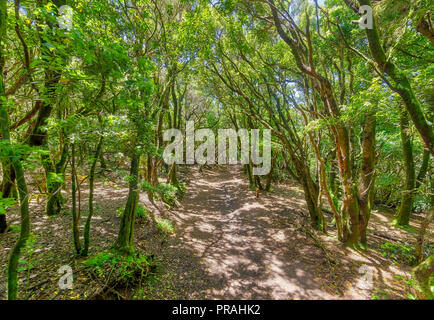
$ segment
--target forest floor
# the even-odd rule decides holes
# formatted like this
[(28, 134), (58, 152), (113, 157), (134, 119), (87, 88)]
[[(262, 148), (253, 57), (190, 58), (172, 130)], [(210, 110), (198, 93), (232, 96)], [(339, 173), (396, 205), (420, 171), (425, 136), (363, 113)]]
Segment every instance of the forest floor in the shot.
[[(136, 247), (155, 256), (159, 262), (158, 274), (155, 279), (136, 288), (126, 289), (116, 294), (101, 291), (106, 280), (92, 277), (82, 263), (85, 258), (76, 258), (73, 252), (71, 228), (71, 215), (68, 210), (58, 216), (48, 217), (43, 213), (44, 203), (31, 200), (33, 247), (24, 254), (20, 277), (20, 299), (111, 299), (115, 298), (142, 299), (404, 299), (415, 293), (411, 286), (411, 269), (409, 261), (421, 218), (414, 215), (410, 229), (392, 228), (393, 213), (382, 210), (374, 210), (369, 226), (369, 250), (359, 252), (341, 245), (335, 237), (330, 215), (326, 215), (329, 222), (329, 235), (313, 233), (305, 226), (308, 216), (301, 189), (293, 185), (282, 184), (273, 186), (273, 191), (255, 196), (239, 166), (217, 166), (199, 169), (195, 166), (180, 168), (180, 175), (187, 183), (186, 193), (179, 206), (168, 210), (162, 202), (150, 203), (145, 193), (140, 195), (140, 202), (157, 216), (170, 219), (176, 227), (175, 235), (167, 235), (150, 222), (137, 222), (135, 231)], [(92, 220), (90, 255), (109, 249), (116, 239), (120, 218), (115, 211), (124, 205), (128, 190), (125, 184), (116, 184), (112, 178), (96, 183), (95, 197), (96, 213)], [(13, 229), (0, 237), (0, 300), (5, 298), (6, 269), (9, 252), (17, 238), (19, 215), (13, 211), (7, 214)], [(71, 266), (74, 274), (74, 289), (60, 290), (58, 284), (60, 275), (58, 271), (61, 265)], [(87, 206), (87, 184), (82, 186), (82, 209)], [(87, 211), (82, 210), (82, 229)], [(431, 232), (427, 243), (434, 243)], [(371, 274), (372, 286), (368, 282)]]

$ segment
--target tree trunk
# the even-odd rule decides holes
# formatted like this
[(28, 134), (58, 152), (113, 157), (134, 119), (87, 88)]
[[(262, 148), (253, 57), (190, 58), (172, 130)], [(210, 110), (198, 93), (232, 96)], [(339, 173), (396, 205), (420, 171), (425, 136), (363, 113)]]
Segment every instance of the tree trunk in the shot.
[(430, 153), (429, 151), (425, 149), (423, 153), (423, 157), (421, 166), (416, 180), (416, 184), (415, 189), (418, 189), (423, 182), (425, 178), (429, 167)]
[(18, 156), (11, 154), (10, 157), (16, 173), (16, 180), (18, 189), (20, 204), (21, 226), (19, 238), (11, 252), (8, 265), (7, 275), (8, 275), (7, 290), (8, 300), (14, 300), (17, 298), (18, 290), (18, 274), (17, 270), (21, 251), (25, 246), (30, 233), (29, 197), (26, 181), (25, 180), (23, 167), (18, 157)]
[(46, 205), (46, 215), (51, 216), (56, 215), (60, 213), (65, 203), (65, 199), (61, 192), (61, 190), (64, 184), (64, 178), (65, 174), (66, 162), (68, 155), (68, 146), (69, 145), (65, 144), (62, 149), (61, 157), (58, 162), (54, 164), (49, 155), (43, 155), (42, 160), (46, 175), (46, 180), (48, 197)]
[(401, 132), (401, 138), (403, 151), (403, 155), (405, 174), (405, 179), (404, 188), (401, 199), (401, 203), (396, 219), (396, 224), (400, 226), (407, 225), (409, 224), (413, 203), (415, 183), (415, 168), (413, 156), (411, 137), (409, 122), (408, 116), (405, 110), (401, 114), (400, 122)]
[[(10, 300), (16, 300), (18, 295), (18, 265), (21, 252), (25, 245), (29, 236), (30, 230), (29, 199), (29, 195), (20, 156), (14, 153), (13, 147), (10, 143), (9, 126), (9, 117), (3, 77), (5, 61), (4, 54), (4, 43), (0, 43), (0, 132), (2, 135), (2, 140), (5, 153), (12, 166), (15, 173), (19, 197), (21, 225), (20, 233), (19, 237), (10, 254), (7, 270), (7, 298)], [(7, 0), (0, 0), (0, 39), (4, 39), (6, 33), (7, 21)]]
[(273, 157), (271, 162), (271, 166), (270, 171), (267, 176), (265, 186), (265, 191), (269, 192), (270, 190), (271, 192), (271, 185), (273, 173), (277, 156), (277, 152), (276, 151)]
[(367, 114), (363, 127), (362, 158), (362, 166), (361, 179), (359, 189), (360, 217), (359, 216), (360, 230), (360, 239), (362, 246), (367, 247), (367, 228), (373, 204), (375, 192), (376, 164), (376, 158), (375, 149), (376, 141), (375, 137), (376, 125), (376, 118), (375, 111)]
[[(399, 68), (393, 63), (393, 59), (387, 57), (380, 41), (379, 33), (376, 24), (376, 20), (374, 16), (373, 21), (373, 26), (371, 29), (367, 28), (366, 31), (367, 36), (371, 53), (374, 59), (378, 65), (378, 69), (383, 70), (389, 76), (391, 81), (390, 85), (391, 89), (399, 94), (403, 101), (406, 109), (410, 116), (416, 128), (419, 132), (424, 142), (426, 148), (434, 155), (434, 133), (431, 125), (427, 120), (424, 114), (420, 103), (413, 90), (409, 80), (404, 71)], [(370, 0), (359, 0), (360, 5), (367, 5), (372, 7)]]
[(89, 210), (85, 225), (84, 232), (84, 247), (82, 253), (83, 256), (87, 256), (89, 248), (90, 238), (90, 225), (94, 210), (93, 204), (94, 188), (94, 183), (96, 166), (101, 153), (103, 138), (101, 135), (97, 147), (91, 166), (89, 176)]
[(434, 295), (432, 291), (431, 292), (431, 287), (430, 283), (432, 278), (434, 274), (434, 255), (432, 255), (423, 262), (413, 269), (415, 277), (417, 280), (422, 294), (424, 299), (430, 300), (434, 299)]
[(177, 177), (177, 169), (176, 164), (174, 161), (170, 168), (167, 178), (167, 183), (169, 183), (176, 186), (179, 184)]
[(114, 246), (123, 254), (129, 255), (134, 252), (134, 225), (138, 202), (139, 197), (138, 182), (138, 175), (140, 155), (133, 151), (131, 158), (131, 162), (129, 184), (129, 192), (127, 202), (122, 217), (117, 241)]
[(72, 222), (73, 238), (75, 250), (77, 255), (81, 255), (81, 249), (79, 229), (79, 224), (80, 216), (77, 212), (76, 200), (77, 184), (78, 183), (77, 178), (75, 162), (75, 145), (73, 142), (71, 150), (72, 151), (71, 160), (71, 178), (72, 182), (71, 186), (72, 190), (71, 189), (72, 197)]
[(416, 253), (415, 255), (417, 263), (422, 263), (424, 256), (424, 250), (425, 238), (426, 230), (429, 230), (429, 226), (433, 218), (434, 214), (434, 175), (431, 175), (429, 182), (428, 193), (428, 197), (430, 202), (428, 210), (421, 224), (416, 244)]

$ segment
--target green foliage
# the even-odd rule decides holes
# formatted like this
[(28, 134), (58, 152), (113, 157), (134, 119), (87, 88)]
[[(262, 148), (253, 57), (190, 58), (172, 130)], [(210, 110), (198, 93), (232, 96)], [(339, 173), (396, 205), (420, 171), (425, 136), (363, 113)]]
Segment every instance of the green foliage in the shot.
[(136, 214), (136, 218), (141, 219), (149, 220), (150, 219), (149, 214), (149, 210), (142, 205), (139, 204), (137, 208)]
[(157, 228), (162, 231), (162, 232), (167, 234), (171, 234), (175, 233), (175, 229), (172, 222), (168, 219), (163, 219), (165, 218), (158, 220), (156, 224)]
[(153, 255), (144, 254), (138, 252), (127, 256), (119, 255), (119, 253), (113, 250), (106, 250), (84, 261), (83, 264), (91, 269), (97, 276), (105, 279), (109, 283), (117, 288), (122, 287), (132, 287), (157, 276), (159, 263), (158, 262)]
[(164, 183), (160, 183), (157, 187), (153, 187), (149, 182), (145, 181), (141, 183), (142, 190), (156, 192), (160, 196), (161, 200), (170, 206), (176, 205), (176, 201), (184, 196), (186, 188), (185, 184), (181, 184), (175, 185)]
[(3, 198), (2, 196), (2, 192), (0, 192), (0, 214), (6, 214), (6, 210), (8, 207), (10, 208), (15, 206), (16, 202), (17, 201), (13, 198)]
[(379, 250), (380, 254), (384, 257), (391, 259), (396, 263), (399, 262), (403, 262), (410, 265), (414, 262), (415, 256), (415, 252), (414, 248), (404, 244), (392, 242), (384, 242)]
[(157, 193), (161, 196), (162, 201), (171, 206), (175, 205), (176, 200), (177, 198), (178, 188), (175, 186), (170, 184), (162, 183), (158, 185), (156, 189)]
[(36, 264), (37, 260), (35, 259), (36, 257), (35, 253), (38, 249), (43, 247), (35, 243), (38, 241), (39, 235), (35, 235), (34, 233), (30, 233), (25, 245), (23, 249), (23, 254), (19, 260), (19, 265), (17, 271), (20, 272), (26, 271), (26, 288), (28, 289), (30, 281), (30, 275), (31, 271)]

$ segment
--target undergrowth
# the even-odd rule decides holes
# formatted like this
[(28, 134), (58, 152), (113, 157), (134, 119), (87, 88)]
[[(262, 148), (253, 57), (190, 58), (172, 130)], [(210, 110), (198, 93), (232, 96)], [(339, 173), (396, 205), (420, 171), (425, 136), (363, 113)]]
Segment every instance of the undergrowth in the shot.
[(84, 261), (83, 264), (88, 267), (90, 272), (98, 279), (102, 279), (107, 287), (118, 289), (123, 288), (128, 288), (144, 284), (149, 284), (155, 280), (159, 270), (159, 263), (153, 255), (137, 252), (135, 254), (127, 256), (123, 256), (114, 250), (106, 250)]

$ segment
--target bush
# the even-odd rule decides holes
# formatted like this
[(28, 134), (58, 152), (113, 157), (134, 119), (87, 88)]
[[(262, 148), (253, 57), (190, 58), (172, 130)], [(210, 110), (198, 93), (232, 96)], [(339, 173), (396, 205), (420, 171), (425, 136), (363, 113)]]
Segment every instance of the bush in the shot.
[(118, 288), (130, 287), (141, 283), (145, 280), (151, 280), (156, 276), (158, 268), (158, 263), (153, 255), (138, 253), (132, 255), (126, 256), (119, 255), (115, 250), (106, 250), (89, 259), (83, 261), (83, 264), (90, 268), (93, 273), (99, 278), (104, 278), (104, 282), (110, 283), (110, 286)]
[(145, 181), (141, 183), (142, 191), (149, 191), (156, 192), (160, 196), (161, 200), (170, 206), (176, 205), (176, 199), (180, 199), (184, 196), (186, 188), (185, 184), (181, 184), (175, 185), (164, 183), (160, 183), (157, 187), (153, 187), (149, 182)]
[(170, 184), (162, 183), (161, 182), (156, 189), (157, 193), (161, 196), (162, 201), (171, 206), (173, 206), (176, 202), (178, 190), (179, 189), (175, 186)]
[(167, 219), (160, 219), (162, 220), (158, 220), (156, 225), (158, 229), (165, 233), (169, 234), (173, 234), (175, 231), (175, 229), (171, 221)]

